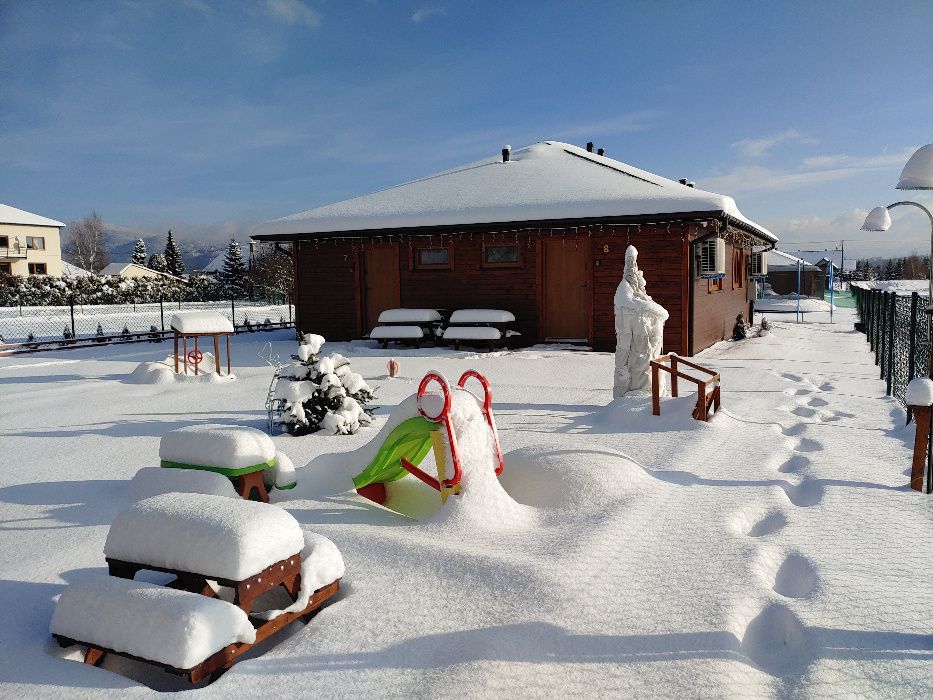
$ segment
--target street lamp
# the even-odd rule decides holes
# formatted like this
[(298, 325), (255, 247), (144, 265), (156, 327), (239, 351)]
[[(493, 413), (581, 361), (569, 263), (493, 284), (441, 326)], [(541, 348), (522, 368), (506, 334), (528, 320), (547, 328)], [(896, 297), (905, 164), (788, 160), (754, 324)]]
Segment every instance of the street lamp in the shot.
[[(886, 231), (893, 225), (889, 211), (893, 208), (906, 205), (916, 207), (923, 211), (929, 219), (931, 224), (930, 279), (926, 312), (929, 320), (930, 328), (929, 338), (933, 341), (933, 213), (922, 204), (912, 201), (899, 201), (884, 207), (876, 207), (869, 212), (861, 229), (865, 231)], [(928, 144), (917, 150), (911, 157), (903, 169), (896, 189), (909, 190), (933, 190), (933, 144)], [(931, 349), (928, 375), (933, 379), (933, 347)]]

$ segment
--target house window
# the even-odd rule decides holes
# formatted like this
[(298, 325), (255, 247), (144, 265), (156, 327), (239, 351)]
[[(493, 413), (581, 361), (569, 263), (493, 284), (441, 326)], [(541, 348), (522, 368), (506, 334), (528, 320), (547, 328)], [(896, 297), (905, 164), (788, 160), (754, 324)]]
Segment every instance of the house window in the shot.
[(722, 291), (723, 287), (723, 276), (718, 276), (716, 277), (711, 277), (707, 278), (708, 288), (708, 293), (712, 293)]
[(414, 269), (453, 269), (452, 252), (450, 245), (442, 247), (429, 247), (415, 248), (414, 253)]
[(745, 272), (745, 260), (744, 251), (740, 249), (735, 249), (733, 253), (733, 274), (732, 285), (733, 289), (742, 288), (744, 284)]
[(12, 275), (12, 270), (11, 263), (7, 262), (0, 262), (0, 275)]
[(47, 275), (47, 268), (46, 263), (28, 263), (28, 271), (30, 275)]
[(0, 248), (8, 248), (9, 246), (9, 240), (8, 236), (4, 235), (0, 236)]
[(483, 247), (483, 267), (520, 267), (520, 259), (519, 246), (516, 244), (507, 245), (489, 245)]
[(45, 250), (45, 241), (44, 237), (36, 237), (26, 236), (26, 245), (27, 249)]

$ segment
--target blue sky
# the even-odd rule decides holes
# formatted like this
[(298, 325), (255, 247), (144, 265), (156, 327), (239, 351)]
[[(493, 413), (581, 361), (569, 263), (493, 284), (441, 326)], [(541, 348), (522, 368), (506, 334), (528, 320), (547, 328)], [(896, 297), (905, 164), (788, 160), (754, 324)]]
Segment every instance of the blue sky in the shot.
[(899, 199), (892, 185), (913, 148), (932, 141), (933, 5), (929, 0), (888, 2), (406, 2), (402, 0), (84, 1), (0, 0), (0, 202), (68, 221), (95, 210), (113, 224), (195, 238), (241, 235), (257, 222), (364, 193), (496, 153), (507, 142), (515, 147), (551, 137), (581, 144), (592, 139), (611, 156), (668, 177), (694, 179), (699, 187), (732, 195), (746, 215), (773, 229), (788, 250), (846, 238), (847, 255), (928, 251), (929, 229), (922, 213), (902, 207), (888, 236), (858, 232), (865, 209)]

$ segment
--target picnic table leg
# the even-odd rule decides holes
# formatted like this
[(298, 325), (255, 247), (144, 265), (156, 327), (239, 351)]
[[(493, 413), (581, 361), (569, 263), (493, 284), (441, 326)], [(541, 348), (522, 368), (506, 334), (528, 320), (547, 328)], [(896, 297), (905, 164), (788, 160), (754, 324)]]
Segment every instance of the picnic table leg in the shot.
[(679, 396), (678, 377), (678, 363), (676, 355), (672, 355), (670, 359), (670, 365), (672, 370), (671, 377), (671, 396), (675, 398)]
[(659, 377), (659, 371), (657, 365), (652, 362), (651, 364), (652, 382), (652, 409), (653, 415), (657, 416), (660, 415)]
[(256, 490), (257, 499), (264, 503), (268, 503), (269, 499), (263, 478), (263, 470), (258, 471), (236, 477), (236, 489), (240, 496), (245, 500), (251, 500), (252, 492)]
[(99, 666), (102, 662), (105, 655), (105, 652), (98, 648), (91, 646), (89, 646), (85, 654), (84, 663), (93, 666)]

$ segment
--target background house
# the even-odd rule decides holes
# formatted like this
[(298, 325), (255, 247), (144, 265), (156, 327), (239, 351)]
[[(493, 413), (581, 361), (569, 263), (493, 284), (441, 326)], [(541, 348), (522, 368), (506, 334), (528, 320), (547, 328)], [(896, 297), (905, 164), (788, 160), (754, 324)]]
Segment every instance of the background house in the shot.
[(149, 278), (164, 277), (177, 280), (174, 276), (151, 269), (144, 266), (133, 263), (124, 262), (122, 263), (110, 263), (98, 273), (101, 276), (118, 276), (126, 278), (139, 278), (144, 277)]
[[(501, 308), (514, 312), (525, 342), (571, 340), (606, 350), (615, 347), (613, 296), (622, 276), (626, 247), (635, 245), (650, 294), (671, 313), (664, 331), (664, 350), (692, 354), (723, 338), (738, 313), (748, 314), (750, 253), (772, 247), (777, 238), (742, 215), (732, 198), (696, 189), (685, 181), (675, 182), (583, 148), (554, 141), (544, 141), (409, 183), (262, 224), (252, 234), (253, 239), (293, 243), (298, 329), (338, 340), (364, 337), (375, 325), (380, 311), (392, 307)], [(714, 239), (723, 241), (715, 255), (718, 273), (704, 275), (700, 257)]]
[(61, 244), (60, 231), (64, 223), (6, 205), (0, 203), (0, 274), (10, 274), (20, 276), (39, 275), (62, 276)]
[(824, 275), (825, 271), (819, 267), (802, 259), (779, 250), (773, 250), (768, 253), (768, 266), (766, 282), (770, 287), (772, 292), (779, 295), (796, 294), (798, 290), (798, 267), (800, 271), (800, 293), (805, 296), (822, 297), (825, 286)]

